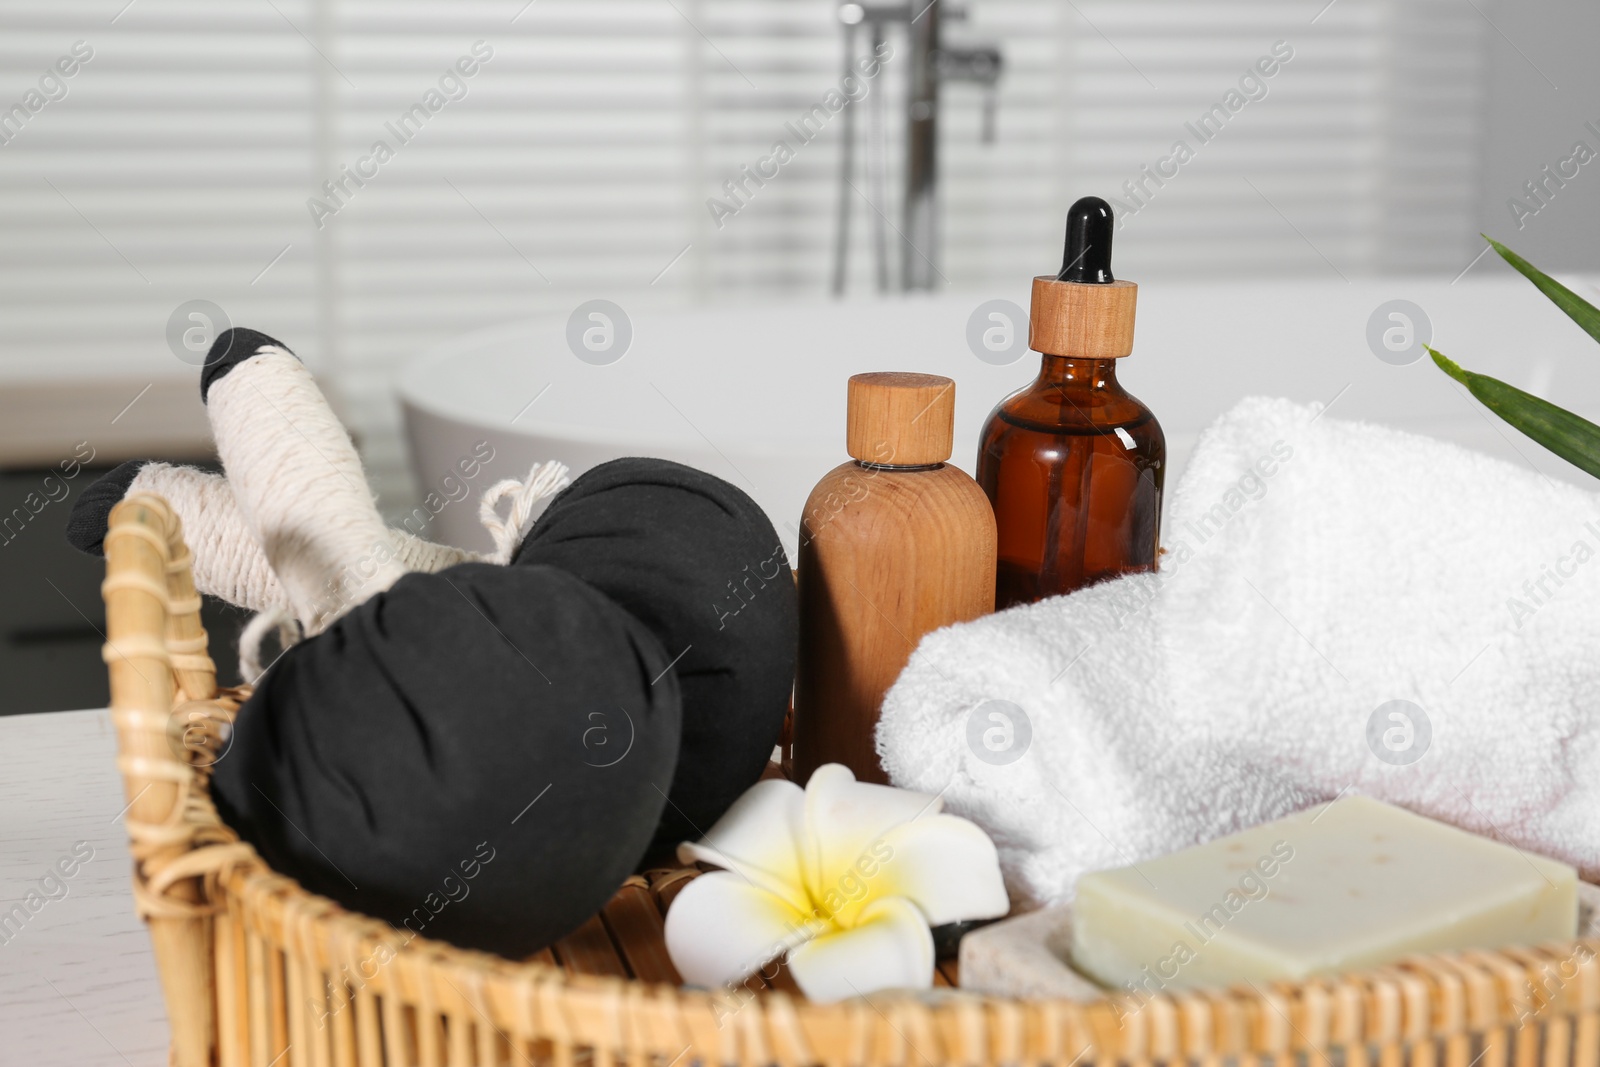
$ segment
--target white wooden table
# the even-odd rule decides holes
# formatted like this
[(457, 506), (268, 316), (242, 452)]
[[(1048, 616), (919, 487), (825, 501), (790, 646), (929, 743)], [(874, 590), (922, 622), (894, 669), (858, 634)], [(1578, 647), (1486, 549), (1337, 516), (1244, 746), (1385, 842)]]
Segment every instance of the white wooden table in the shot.
[[(167, 1063), (167, 1024), (147, 933), (133, 911), (127, 841), (121, 819), (122, 787), (115, 765), (115, 740), (107, 712), (100, 710), (0, 717), (0, 750), (6, 762), (0, 776), (0, 1065), (23, 1067), (158, 1067)], [(27, 914), (27, 895), (77, 845), (80, 856), (92, 847), (93, 854), (60, 889), (35, 912)], [(20, 903), (28, 918), (19, 921), (12, 909)]]

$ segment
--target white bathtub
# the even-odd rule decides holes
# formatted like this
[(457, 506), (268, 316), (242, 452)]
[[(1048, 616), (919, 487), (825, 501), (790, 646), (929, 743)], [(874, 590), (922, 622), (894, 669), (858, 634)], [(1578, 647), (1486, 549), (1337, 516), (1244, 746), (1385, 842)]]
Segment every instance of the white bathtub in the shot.
[[(624, 357), (608, 366), (582, 362), (568, 348), (566, 317), (532, 319), (474, 332), (425, 354), (405, 370), (399, 387), (412, 465), (422, 493), (437, 493), (433, 537), (470, 548), (487, 546), (471, 499), (458, 502), (461, 460), (494, 452), (481, 471), (469, 460), (471, 496), (497, 478), (523, 476), (535, 460), (560, 459), (577, 474), (612, 457), (658, 455), (709, 470), (743, 487), (765, 508), (789, 548), (809, 488), (827, 469), (844, 460), (845, 379), (866, 370), (916, 370), (947, 375), (958, 381), (956, 463), (971, 472), (979, 428), (997, 400), (1033, 377), (1039, 357), (1028, 352), (1007, 367), (981, 362), (967, 345), (967, 323), (977, 305), (1000, 297), (1027, 308), (1027, 288), (1008, 292), (975, 292), (869, 303), (802, 303), (761, 307), (630, 311), (634, 338)], [(1141, 290), (1135, 353), (1118, 368), (1125, 386), (1151, 406), (1165, 428), (1169, 452), (1169, 492), (1201, 428), (1245, 395), (1264, 394), (1335, 403), (1330, 415), (1379, 421), (1455, 440), (1560, 477), (1583, 478), (1484, 412), (1426, 359), (1402, 367), (1379, 361), (1367, 344), (1368, 321), (1377, 306), (1396, 298), (1415, 302), (1431, 320), (1435, 346), (1470, 368), (1490, 373), (1595, 417), (1600, 415), (1600, 348), (1526, 283), (1488, 258), (1461, 282), (1417, 279), (1145, 284)], [(1596, 294), (1590, 279), (1566, 279), (1588, 297)]]

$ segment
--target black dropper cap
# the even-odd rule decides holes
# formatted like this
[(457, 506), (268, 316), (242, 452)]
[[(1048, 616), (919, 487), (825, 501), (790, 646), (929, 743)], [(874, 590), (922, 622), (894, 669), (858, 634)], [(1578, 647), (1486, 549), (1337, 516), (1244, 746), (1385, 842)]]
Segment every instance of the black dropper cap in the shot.
[(1114, 282), (1111, 267), (1112, 238), (1114, 227), (1114, 215), (1108, 203), (1099, 197), (1086, 196), (1075, 202), (1068, 211), (1063, 266), (1057, 277), (1058, 281), (1103, 284)]

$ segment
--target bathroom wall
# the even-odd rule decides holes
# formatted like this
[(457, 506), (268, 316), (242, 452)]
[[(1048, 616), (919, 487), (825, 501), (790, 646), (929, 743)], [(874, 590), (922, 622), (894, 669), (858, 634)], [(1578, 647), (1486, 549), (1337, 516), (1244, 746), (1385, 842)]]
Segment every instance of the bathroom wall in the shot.
[[(391, 388), (397, 367), (435, 342), (480, 326), (608, 295), (644, 304), (822, 297), (829, 277), (843, 115), (795, 149), (779, 175), (718, 220), (708, 203), (842, 77), (835, 0), (475, 0), (465, 3), (287, 0), (248, 5), (189, 0), (63, 0), (0, 7), (0, 103), (19, 101), (73, 48), (93, 52), (0, 148), (0, 272), (7, 310), (0, 324), (0, 380), (31, 386), (0, 392), (0, 466), (39, 461), (91, 438), (133, 455), (140, 447), (204, 449), (204, 420), (151, 402), (189, 390), (197, 354), (182, 345), (198, 300), (287, 339), (338, 392), (390, 506), (415, 492), (403, 465)], [(1512, 231), (1504, 201), (1578, 135), (1598, 92), (1588, 56), (1597, 13), (1582, 0), (1239, 0), (1225, 5), (1182, 0), (970, 0), (964, 22), (945, 9), (951, 40), (995, 40), (1006, 52), (994, 143), (980, 141), (981, 90), (956, 84), (944, 93), (942, 278), (955, 288), (1033, 273), (1056, 256), (1061, 208), (1085, 189), (1117, 194), (1130, 209), (1119, 256), (1140, 276), (1343, 277), (1418, 271), (1454, 275), (1474, 260), (1478, 229), (1510, 233), (1558, 267), (1600, 268), (1596, 179), (1587, 169), (1520, 231)], [(886, 189), (858, 169), (851, 192), (851, 293), (872, 294), (871, 227), (886, 218), (891, 249), (903, 53), (886, 64), (852, 114), (865, 129), (881, 102), (889, 135)], [(41, 388), (56, 409), (92, 381), (95, 410), (39, 420)], [(431, 91), (442, 101), (421, 129), (389, 130)], [(1242, 82), (1264, 60), (1276, 73)], [(1175, 175), (1153, 186), (1142, 167)], [(1181, 140), (1193, 158), (1168, 163)], [(1238, 110), (1214, 110), (1238, 89)]]
[[(1488, 96), (1483, 121), (1485, 148), (1482, 165), (1480, 212), (1483, 230), (1513, 244), (1533, 261), (1571, 270), (1593, 270), (1600, 266), (1600, 160), (1564, 168), (1577, 176), (1550, 182), (1541, 171), (1547, 165), (1556, 170), (1573, 157), (1574, 142), (1582, 141), (1600, 152), (1600, 67), (1593, 54), (1600, 37), (1600, 4), (1579, 2), (1550, 3), (1501, 4), (1491, 9), (1497, 29), (1489, 32)], [(1527, 182), (1544, 181), (1539, 199), (1528, 194)]]

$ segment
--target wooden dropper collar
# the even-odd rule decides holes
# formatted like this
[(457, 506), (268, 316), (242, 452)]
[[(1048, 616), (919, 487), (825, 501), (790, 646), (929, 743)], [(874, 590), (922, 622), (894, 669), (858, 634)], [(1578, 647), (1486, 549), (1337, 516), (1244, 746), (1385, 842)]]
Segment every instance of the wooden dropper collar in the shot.
[(1111, 252), (1114, 216), (1105, 200), (1092, 196), (1079, 199), (1069, 211), (1062, 271), (1056, 276), (1037, 276), (1033, 283), (1030, 318), (1030, 347), (1043, 354), (1082, 359), (1111, 359), (1129, 356), (1133, 347), (1137, 292), (1136, 283), (1114, 280), (1111, 271)]

